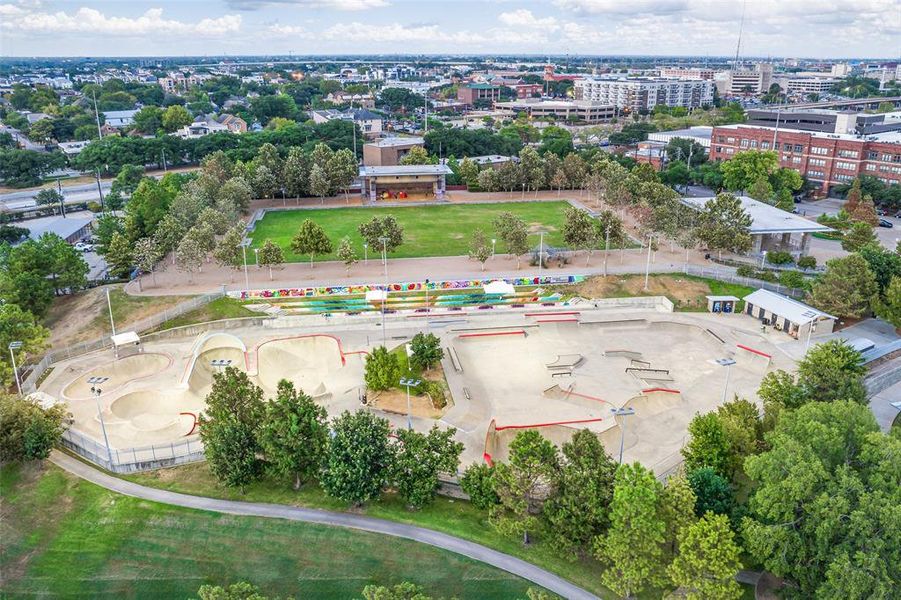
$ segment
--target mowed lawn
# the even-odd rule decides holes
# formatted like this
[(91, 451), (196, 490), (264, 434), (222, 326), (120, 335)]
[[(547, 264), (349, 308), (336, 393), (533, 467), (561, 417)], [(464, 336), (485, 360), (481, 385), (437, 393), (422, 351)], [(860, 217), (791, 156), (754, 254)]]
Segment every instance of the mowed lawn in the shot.
[(414, 542), (362, 532), (282, 520), (232, 516), (161, 505), (113, 493), (78, 479), (49, 464), (45, 466), (5, 466), (0, 473), (0, 586), (2, 598), (47, 597), (86, 598), (195, 598), (198, 587), (206, 583), (223, 585), (243, 580), (256, 584), (265, 595), (302, 598), (359, 598), (366, 584), (388, 585), (408, 580), (420, 585), (432, 596), (466, 598), (526, 598), (527, 581), (469, 559)]
[[(375, 216), (393, 215), (404, 229), (404, 243), (388, 257), (401, 258), (468, 255), (472, 232), (481, 228), (489, 241), (496, 236), (492, 221), (502, 212), (509, 211), (521, 218), (533, 233), (530, 237), (529, 244), (537, 248), (539, 241), (538, 230), (545, 230), (545, 245), (562, 246), (562, 231), (566, 201), (539, 202), (368, 208), (312, 209), (270, 211), (257, 224), (252, 236), (252, 248), (260, 248), (267, 238), (282, 246), (287, 262), (309, 261), (309, 255), (298, 256), (290, 250), (291, 241), (304, 219), (311, 219), (323, 228), (337, 250), (338, 242), (346, 236), (354, 243), (361, 261), (364, 257), (363, 241), (357, 227)], [(314, 260), (337, 260), (336, 254), (317, 256)], [(377, 258), (381, 250), (369, 248), (369, 256)], [(498, 240), (496, 252), (505, 253), (504, 245)], [(248, 251), (248, 261), (256, 260), (254, 254)]]

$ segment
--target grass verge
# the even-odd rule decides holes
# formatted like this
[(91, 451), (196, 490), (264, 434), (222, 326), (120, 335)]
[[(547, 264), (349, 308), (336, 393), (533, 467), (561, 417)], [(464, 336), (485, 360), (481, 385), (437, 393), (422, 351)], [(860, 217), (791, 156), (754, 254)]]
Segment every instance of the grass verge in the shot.
[(4, 493), (0, 523), (3, 542), (0, 552), (0, 569), (3, 573), (3, 597), (136, 598), (193, 598), (203, 583), (222, 585), (243, 580), (258, 584), (264, 594), (301, 598), (357, 598), (366, 584), (390, 585), (407, 580), (422, 586), (432, 596), (471, 598), (524, 598), (530, 583), (505, 572), (458, 555), (415, 542), (352, 530), (274, 519), (234, 516), (158, 504), (116, 494), (81, 480), (52, 465), (3, 466), (0, 481)]
[(222, 297), (208, 303), (201, 307), (165, 322), (153, 330), (158, 331), (194, 324), (225, 319), (258, 316), (263, 314), (252, 311), (245, 307), (242, 301), (228, 297)]

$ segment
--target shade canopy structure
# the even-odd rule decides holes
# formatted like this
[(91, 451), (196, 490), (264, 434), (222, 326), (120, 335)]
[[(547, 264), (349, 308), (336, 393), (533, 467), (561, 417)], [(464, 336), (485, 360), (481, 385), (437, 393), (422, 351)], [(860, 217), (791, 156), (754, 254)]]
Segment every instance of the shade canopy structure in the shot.
[(140, 339), (137, 333), (133, 331), (128, 331), (111, 336), (111, 340), (114, 346), (118, 348), (119, 347), (140, 343)]
[(501, 280), (494, 280), (482, 286), (485, 294), (511, 294), (515, 293), (515, 289), (513, 285)]

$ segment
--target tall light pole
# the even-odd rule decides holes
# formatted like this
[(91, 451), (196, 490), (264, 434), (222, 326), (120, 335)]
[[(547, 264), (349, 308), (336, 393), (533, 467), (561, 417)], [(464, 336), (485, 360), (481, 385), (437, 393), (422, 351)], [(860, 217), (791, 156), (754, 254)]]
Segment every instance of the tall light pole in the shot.
[[(413, 387), (418, 386), (422, 381), (410, 378), (402, 378), (399, 383), (406, 387), (407, 395), (407, 429), (412, 431), (411, 412), (411, 405), (410, 388)], [(408, 353), (410, 352), (408, 348)]]
[(363, 243), (364, 253), (364, 266), (368, 264), (368, 243)]
[(492, 252), (491, 257), (494, 258), (496, 249), (496, 238), (492, 238), (491, 240), (492, 248)]
[(543, 239), (544, 233), (542, 230), (539, 234), (540, 241), (539, 245), (538, 262), (538, 279), (540, 285), (540, 280), (541, 276), (543, 259)]
[(736, 364), (736, 360), (729, 358), (716, 359), (716, 363), (720, 365), (726, 367), (726, 377), (722, 397), (722, 403), (726, 402), (727, 393), (732, 365)]
[(116, 336), (116, 330), (113, 317), (113, 311), (112, 313), (110, 294), (108, 286), (106, 289), (106, 296), (108, 307), (110, 321), (111, 323), (112, 335)]
[(387, 268), (387, 250), (386, 246), (388, 238), (383, 236), (377, 239), (382, 243), (382, 251), (384, 271), (385, 283), (387, 287), (387, 279), (388, 275)]
[(100, 422), (103, 436), (108, 455), (108, 464), (111, 471), (112, 469), (112, 457), (111, 450), (99, 400), (102, 393), (101, 385), (110, 379), (109, 377), (99, 376), (93, 376), (87, 379), (87, 383), (91, 385), (90, 391), (95, 398), (98, 413), (98, 417)]
[(625, 426), (626, 422), (625, 417), (636, 414), (634, 408), (612, 408), (611, 411), (614, 417), (622, 417), (621, 430), (621, 440), (619, 454), (619, 464), (622, 464), (624, 447), (624, 440)]
[(249, 293), (249, 281), (247, 264), (246, 255), (246, 249), (247, 245), (243, 240), (240, 245), (242, 249), (243, 263), (244, 272), (245, 278), (245, 295)]
[(17, 368), (15, 356), (15, 351), (21, 349), (24, 343), (20, 341), (14, 341), (9, 343), (8, 350), (9, 348), (15, 380), (19, 396), (22, 396), (21, 384)]
[(647, 291), (649, 283), (649, 270), (651, 255), (652, 242), (653, 236), (649, 234), (648, 241), (648, 249), (646, 265), (646, 269), (644, 286), (644, 290)]
[(605, 240), (604, 266), (604, 277), (607, 277), (608, 273), (607, 269), (607, 265), (609, 250), (609, 244), (610, 226), (609, 222), (606, 227)]
[(260, 249), (259, 248), (255, 248), (254, 250), (255, 258), (256, 265), (258, 269), (260, 268), (259, 257), (259, 253)]

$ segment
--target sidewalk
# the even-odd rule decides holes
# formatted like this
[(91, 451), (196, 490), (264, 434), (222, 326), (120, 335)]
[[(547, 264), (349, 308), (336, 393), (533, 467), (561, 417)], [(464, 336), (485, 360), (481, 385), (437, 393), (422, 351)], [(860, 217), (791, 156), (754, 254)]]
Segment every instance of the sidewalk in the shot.
[[(521, 268), (517, 270), (515, 258), (499, 254), (485, 262), (484, 272), (479, 263), (464, 256), (398, 259), (388, 259), (387, 279), (381, 261), (377, 258), (354, 265), (348, 275), (344, 264), (338, 261), (318, 262), (312, 269), (307, 262), (287, 263), (280, 269), (273, 269), (273, 280), (269, 279), (268, 269), (248, 264), (246, 284), (243, 269), (235, 270), (220, 267), (213, 263), (205, 263), (202, 272), (195, 272), (191, 283), (187, 273), (180, 271), (171, 264), (171, 258), (165, 260), (157, 267), (155, 284), (148, 273), (125, 285), (125, 291), (132, 295), (157, 296), (207, 293), (225, 287), (226, 291), (253, 289), (326, 286), (407, 281), (496, 278), (538, 276), (540, 271), (523, 258)], [(608, 259), (608, 274), (644, 273), (647, 260), (647, 249), (611, 250)], [(562, 268), (554, 266), (541, 270), (543, 275), (603, 275), (604, 251), (595, 251), (586, 267), (584, 252), (576, 253), (570, 264)], [(672, 254), (668, 246), (660, 248), (650, 265), (650, 272), (680, 272), (685, 261), (685, 252), (679, 248)], [(689, 252), (689, 262), (702, 265), (711, 265), (700, 252)]]

